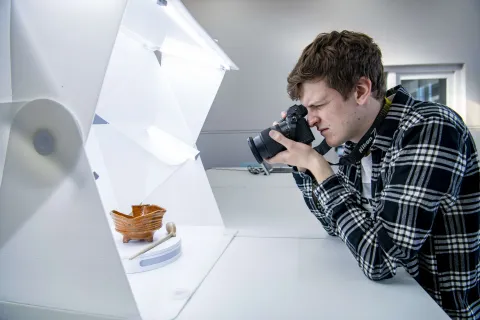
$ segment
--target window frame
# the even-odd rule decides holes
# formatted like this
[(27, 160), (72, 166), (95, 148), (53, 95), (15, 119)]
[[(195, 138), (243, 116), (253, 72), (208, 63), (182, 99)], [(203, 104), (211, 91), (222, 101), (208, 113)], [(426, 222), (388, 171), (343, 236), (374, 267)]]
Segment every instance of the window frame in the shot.
[(455, 64), (445, 64), (423, 65), (392, 65), (383, 67), (386, 79), (386, 88), (387, 90), (401, 84), (401, 80), (432, 79), (447, 79), (447, 106), (455, 111), (465, 120), (466, 116), (466, 99), (465, 76), (465, 72), (464, 65), (460, 63)]

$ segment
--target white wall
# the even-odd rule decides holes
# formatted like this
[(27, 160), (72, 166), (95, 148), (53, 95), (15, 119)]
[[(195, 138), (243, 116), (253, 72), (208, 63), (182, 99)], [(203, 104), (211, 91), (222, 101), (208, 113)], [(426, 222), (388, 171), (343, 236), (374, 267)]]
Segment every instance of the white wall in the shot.
[(470, 126), (480, 126), (480, 0), (366, 0), (360, 1), (324, 0), (182, 0), (188, 9), (213, 38), (218, 39), (221, 46), (239, 67), (240, 71), (228, 72), (211, 109), (198, 141), (205, 167), (237, 165), (245, 161), (254, 161), (246, 143), (248, 135), (254, 135), (277, 119), (280, 113), (292, 104), (286, 92), (286, 78), (302, 50), (319, 32), (346, 29), (364, 32), (372, 36), (382, 48), (384, 65), (451, 63), (465, 63), (466, 72), (467, 118)]

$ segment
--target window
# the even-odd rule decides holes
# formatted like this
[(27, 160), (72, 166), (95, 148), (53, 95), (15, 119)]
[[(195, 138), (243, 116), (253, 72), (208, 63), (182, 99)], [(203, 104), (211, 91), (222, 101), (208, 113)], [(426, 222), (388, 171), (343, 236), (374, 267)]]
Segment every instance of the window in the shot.
[[(409, 75), (400, 75), (399, 83), (409, 91), (415, 99), (430, 101), (450, 106), (454, 104), (452, 100), (453, 96), (452, 88), (453, 86), (453, 73), (451, 74)], [(449, 94), (446, 90), (450, 90)]]
[(401, 85), (415, 98), (421, 100), (430, 101), (446, 105), (457, 112), (465, 120), (466, 110), (465, 76), (463, 64), (447, 64), (443, 65), (416, 65), (394, 66), (385, 66), (386, 85), (387, 89), (391, 88), (397, 85)]

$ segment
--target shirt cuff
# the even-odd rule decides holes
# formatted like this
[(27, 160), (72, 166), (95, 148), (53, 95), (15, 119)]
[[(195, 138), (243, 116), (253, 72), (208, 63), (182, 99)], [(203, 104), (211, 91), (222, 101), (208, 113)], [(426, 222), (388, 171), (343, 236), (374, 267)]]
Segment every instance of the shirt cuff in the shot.
[(316, 181), (313, 176), (308, 170), (305, 172), (299, 171), (295, 166), (292, 172), (294, 179), (297, 186), (303, 193), (306, 196), (312, 197), (313, 194), (313, 190), (316, 186)]
[(295, 166), (293, 167), (292, 168), (292, 172), (295, 178), (299, 177), (297, 178), (306, 179), (304, 178), (315, 180), (315, 179), (313, 175), (309, 170), (303, 171), (299, 171), (297, 167)]
[(313, 191), (314, 196), (317, 200), (318, 204), (323, 208), (326, 213), (332, 213), (332, 209), (337, 205), (344, 201), (345, 197), (349, 195), (349, 191), (342, 182), (340, 177), (336, 173), (317, 185), (317, 187)]

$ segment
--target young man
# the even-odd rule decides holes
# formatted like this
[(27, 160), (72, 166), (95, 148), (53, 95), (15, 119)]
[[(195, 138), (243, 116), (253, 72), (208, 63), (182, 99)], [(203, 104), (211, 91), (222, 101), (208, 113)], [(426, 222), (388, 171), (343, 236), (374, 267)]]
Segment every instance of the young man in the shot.
[[(288, 139), (275, 130), (270, 132), (273, 139), (285, 146), (286, 150), (272, 158), (267, 162), (288, 164), (294, 167), (294, 177), (308, 207), (330, 235), (340, 237), (357, 260), (359, 266), (370, 280), (380, 280), (393, 277), (398, 267), (404, 267), (444, 310), (452, 319), (480, 319), (480, 173), (478, 153), (471, 135), (460, 117), (448, 107), (434, 103), (415, 100), (403, 87), (398, 86), (386, 92), (380, 50), (370, 37), (363, 34), (344, 31), (319, 35), (303, 52), (288, 78), (288, 92), (292, 100), (299, 100), (308, 110), (308, 125), (317, 128), (331, 148), (344, 144), (346, 157), (357, 155), (351, 163), (342, 162), (336, 175), (326, 160), (310, 146)], [(383, 121), (374, 125), (375, 119), (384, 115)]]

